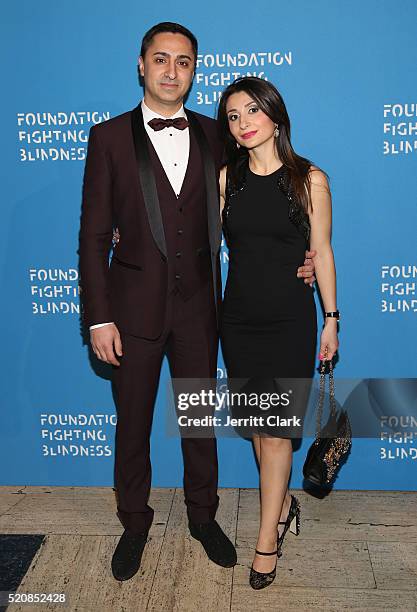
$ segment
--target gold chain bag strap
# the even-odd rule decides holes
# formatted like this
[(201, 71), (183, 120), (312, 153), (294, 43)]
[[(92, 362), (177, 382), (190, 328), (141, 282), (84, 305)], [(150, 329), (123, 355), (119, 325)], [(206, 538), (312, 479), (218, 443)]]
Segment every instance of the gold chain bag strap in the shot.
[[(352, 439), (351, 425), (346, 411), (342, 409), (338, 415), (336, 404), (332, 361), (322, 361), (320, 367), (320, 377), (319, 396), (316, 419), (316, 437), (309, 449), (303, 468), (303, 476), (317, 486), (329, 485), (335, 477), (337, 472), (351, 449)], [(328, 363), (329, 385), (329, 396), (330, 412), (328, 421), (322, 429), (321, 425), (325, 396), (326, 365)]]

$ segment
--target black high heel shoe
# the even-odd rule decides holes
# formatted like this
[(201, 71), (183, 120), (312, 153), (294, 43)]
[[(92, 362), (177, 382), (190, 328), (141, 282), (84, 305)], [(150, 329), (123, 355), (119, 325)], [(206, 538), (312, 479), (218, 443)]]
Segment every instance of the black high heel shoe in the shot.
[[(274, 580), (276, 576), (276, 562), (275, 567), (271, 572), (265, 573), (259, 572), (254, 569), (252, 564), (251, 568), (249, 580), (249, 584), (253, 589), (258, 590), (262, 589), (270, 585)], [(266, 556), (271, 556), (276, 554), (278, 559), (278, 549), (272, 552), (262, 552), (255, 549), (256, 554)]]
[(277, 541), (278, 557), (282, 556), (281, 548), (286, 534), (288, 530), (297, 536), (299, 535), (300, 531), (300, 504), (298, 499), (293, 495), (291, 495), (291, 502), (290, 507), (286, 521), (279, 521), (277, 525), (283, 525), (285, 526), (281, 535), (279, 536)]

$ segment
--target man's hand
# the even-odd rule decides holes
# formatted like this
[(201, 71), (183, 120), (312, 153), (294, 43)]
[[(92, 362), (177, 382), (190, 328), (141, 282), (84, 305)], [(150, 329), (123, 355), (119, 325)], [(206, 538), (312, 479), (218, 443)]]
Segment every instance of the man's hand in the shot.
[(297, 273), (297, 278), (304, 278), (304, 282), (312, 287), (312, 286), (316, 279), (314, 275), (315, 265), (314, 267), (313, 257), (318, 253), (314, 250), (310, 251), (306, 251), (305, 256), (304, 265), (298, 268)]
[(118, 357), (122, 356), (122, 345), (119, 332), (115, 324), (111, 323), (102, 327), (90, 330), (90, 339), (92, 348), (96, 356), (101, 360), (112, 365), (119, 366), (120, 362), (116, 359), (116, 354)]

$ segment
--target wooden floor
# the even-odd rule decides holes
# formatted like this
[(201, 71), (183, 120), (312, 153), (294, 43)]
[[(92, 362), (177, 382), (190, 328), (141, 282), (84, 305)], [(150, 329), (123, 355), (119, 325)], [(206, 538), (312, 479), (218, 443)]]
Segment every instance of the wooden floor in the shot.
[(274, 584), (262, 591), (253, 591), (247, 583), (257, 532), (259, 514), (258, 491), (251, 489), (221, 489), (217, 519), (237, 547), (238, 563), (234, 569), (220, 568), (208, 560), (200, 544), (188, 534), (182, 489), (154, 489), (150, 500), (156, 514), (139, 572), (132, 580), (122, 583), (116, 582), (111, 575), (110, 560), (122, 529), (115, 513), (115, 500), (112, 488), (0, 487), (0, 534), (46, 534), (46, 538), (36, 554), (18, 590), (25, 593), (65, 592), (70, 601), (67, 608), (54, 605), (11, 605), (7, 610), (64, 610), (94, 612), (194, 611), (205, 612), (311, 611), (416, 611), (417, 605), (417, 493), (362, 491), (334, 491), (321, 500), (303, 491), (294, 491), (301, 501), (301, 534), (297, 537), (288, 533)]

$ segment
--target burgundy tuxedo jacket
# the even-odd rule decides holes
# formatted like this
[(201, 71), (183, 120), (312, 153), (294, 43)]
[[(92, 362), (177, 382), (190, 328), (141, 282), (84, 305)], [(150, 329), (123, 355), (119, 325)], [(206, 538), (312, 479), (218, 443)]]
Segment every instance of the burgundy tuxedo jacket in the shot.
[[(174, 194), (144, 127), (141, 106), (91, 128), (84, 177), (80, 235), (80, 282), (84, 321), (87, 326), (114, 321), (121, 332), (154, 340), (161, 334), (164, 322), (167, 295), (176, 281), (186, 300), (212, 277), (214, 303), (217, 309), (221, 294), (219, 255), (221, 236), (218, 177), (221, 161), (222, 149), (214, 120), (186, 109), (190, 133), (190, 151), (188, 165), (179, 199)], [(113, 230), (119, 228), (120, 240), (113, 250), (110, 265), (109, 258), (112, 247)]]

